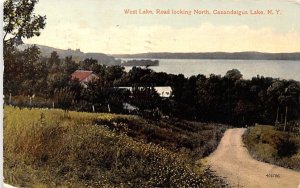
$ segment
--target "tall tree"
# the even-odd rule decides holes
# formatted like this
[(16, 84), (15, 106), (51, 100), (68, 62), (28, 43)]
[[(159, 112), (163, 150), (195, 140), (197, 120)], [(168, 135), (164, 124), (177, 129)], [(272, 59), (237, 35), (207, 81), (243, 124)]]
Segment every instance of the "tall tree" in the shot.
[[(3, 38), (4, 52), (4, 91), (6, 94), (9, 93), (18, 94), (22, 80), (24, 80), (23, 73), (28, 71), (30, 74), (31, 70), (23, 70), (26, 68), (30, 68), (30, 66), (39, 54), (39, 52), (35, 46), (25, 52), (18, 52), (15, 47), (23, 43), (22, 39), (40, 35), (40, 30), (45, 27), (45, 23), (46, 17), (34, 14), (34, 8), (38, 1), (39, 0), (5, 0), (4, 3), (3, 28), (4, 34)], [(26, 61), (30, 59), (30, 62)]]
[(38, 1), (39, 0), (4, 0), (4, 13), (3, 17), (4, 21), (3, 31), (4, 29), (3, 44), (6, 45), (18, 45), (23, 43), (22, 40), (24, 38), (29, 38), (40, 35), (40, 30), (45, 28), (45, 24), (46, 16), (36, 15), (34, 12), (34, 8)]
[(78, 69), (78, 64), (73, 60), (72, 56), (69, 56), (65, 57), (65, 58), (62, 64), (63, 68), (65, 73), (71, 75), (74, 71)]

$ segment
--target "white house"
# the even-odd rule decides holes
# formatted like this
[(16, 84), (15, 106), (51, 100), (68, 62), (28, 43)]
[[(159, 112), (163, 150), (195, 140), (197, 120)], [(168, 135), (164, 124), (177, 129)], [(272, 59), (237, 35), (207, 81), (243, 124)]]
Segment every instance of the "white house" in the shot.
[[(154, 87), (154, 88), (159, 95), (161, 97), (165, 98), (169, 98), (172, 94), (172, 88), (169, 86), (161, 86), (157, 87)], [(116, 87), (119, 89), (126, 89), (132, 92), (132, 89), (134, 88), (130, 87)], [(142, 89), (145, 87), (138, 87), (138, 89)]]

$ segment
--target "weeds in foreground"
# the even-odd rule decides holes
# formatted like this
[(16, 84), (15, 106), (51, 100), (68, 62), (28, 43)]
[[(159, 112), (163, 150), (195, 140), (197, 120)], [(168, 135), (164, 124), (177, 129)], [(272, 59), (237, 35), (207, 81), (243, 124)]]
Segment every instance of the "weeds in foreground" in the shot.
[(110, 130), (108, 126), (101, 126), (92, 124), (97, 119), (109, 121), (114, 118), (124, 118), (128, 120), (134, 120), (138, 117), (132, 116), (124, 116), (109, 114), (95, 114), (71, 112), (67, 118), (60, 110), (30, 109), (19, 109), (11, 107), (5, 107), (4, 112), (4, 173), (5, 181), (14, 185), (36, 187), (218, 187), (227, 186), (219, 178), (214, 176), (208, 171), (199, 171), (197, 167), (192, 163), (190, 158), (182, 153), (175, 152), (153, 143), (135, 140), (124, 133)]

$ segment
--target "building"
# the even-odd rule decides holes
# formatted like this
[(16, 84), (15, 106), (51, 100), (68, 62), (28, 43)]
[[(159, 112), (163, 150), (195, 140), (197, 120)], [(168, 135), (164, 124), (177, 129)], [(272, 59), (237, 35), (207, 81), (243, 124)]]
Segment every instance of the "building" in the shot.
[(93, 71), (81, 70), (76, 70), (73, 74), (72, 72), (71, 79), (73, 80), (77, 80), (85, 87), (87, 87), (87, 83), (88, 83), (95, 80), (99, 78), (96, 74), (93, 73)]
[(172, 88), (169, 86), (161, 86), (159, 87), (154, 87), (154, 88), (156, 91), (160, 96), (160, 97), (167, 98), (171, 97), (172, 92)]
[[(159, 87), (154, 87), (154, 88), (159, 95), (159, 96), (163, 98), (167, 98), (171, 97), (172, 93), (172, 88), (169, 86), (161, 86)], [(118, 89), (126, 89), (132, 92), (133, 88), (131, 87), (118, 87)], [(142, 89), (144, 87), (138, 87), (138, 89)]]

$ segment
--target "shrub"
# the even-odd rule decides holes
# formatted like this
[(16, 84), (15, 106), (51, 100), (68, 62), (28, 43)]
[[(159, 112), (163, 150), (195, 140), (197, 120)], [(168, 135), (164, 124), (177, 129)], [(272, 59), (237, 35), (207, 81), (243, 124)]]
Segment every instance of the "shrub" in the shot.
[(277, 155), (280, 157), (290, 157), (295, 154), (297, 153), (298, 149), (297, 144), (293, 141), (289, 139), (287, 140), (281, 140), (277, 145)]
[(300, 170), (300, 152), (299, 148), (300, 144), (300, 138), (296, 136), (292, 136), (285, 132), (277, 131), (274, 127), (270, 126), (265, 126), (259, 125), (261, 126), (257, 126), (249, 128), (243, 137), (243, 140), (246, 145), (252, 156), (259, 160), (296, 170)]

